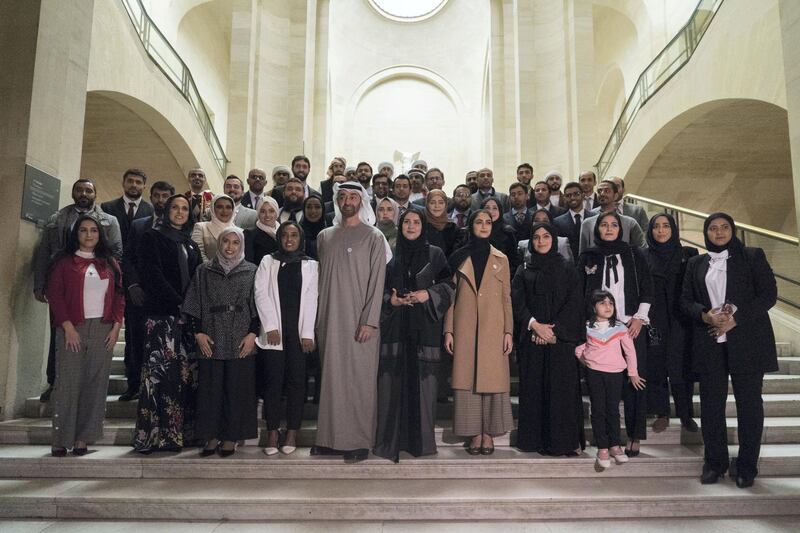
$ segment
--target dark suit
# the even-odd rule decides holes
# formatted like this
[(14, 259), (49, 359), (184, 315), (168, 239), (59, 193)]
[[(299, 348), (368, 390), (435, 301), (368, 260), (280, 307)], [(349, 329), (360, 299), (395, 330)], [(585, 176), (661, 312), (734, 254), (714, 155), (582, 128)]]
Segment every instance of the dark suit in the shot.
[(247, 207), (251, 209), (256, 209), (256, 208), (253, 204), (251, 197), (250, 191), (248, 189), (243, 195), (240, 202), (241, 205)]
[(530, 209), (526, 209), (523, 221), (519, 222), (515, 214), (510, 211), (503, 214), (503, 221), (505, 225), (511, 227), (514, 231), (517, 241), (531, 238), (530, 234), (533, 223), (533, 215), (534, 211)]
[(481, 205), (484, 200), (489, 197), (493, 197), (497, 198), (500, 204), (500, 209), (502, 213), (508, 210), (508, 195), (502, 192), (498, 192), (493, 188), (490, 194), (485, 195), (479, 190), (471, 195), (471, 210), (475, 211), (481, 208)]
[[(283, 184), (282, 186), (278, 186), (272, 189), (269, 194), (275, 199), (279, 206), (279, 207), (283, 207), (284, 200), (284, 196), (283, 191), (285, 187)], [(322, 196), (319, 192), (308, 186), (306, 197), (311, 195)]]
[(775, 338), (768, 312), (777, 302), (777, 289), (775, 277), (762, 249), (742, 247), (729, 250), (730, 255), (727, 261), (725, 300), (737, 307), (734, 317), (737, 325), (726, 334), (727, 342), (719, 343), (707, 333), (708, 326), (702, 321), (702, 313), (712, 308), (706, 281), (710, 259), (708, 254), (697, 256), (689, 260), (681, 294), (681, 310), (692, 319), (692, 371), (699, 373), (702, 431), (705, 446), (705, 463), (719, 473), (724, 473), (729, 465), (725, 408), (728, 392), (728, 374), (731, 379), (737, 410), (739, 450), (737, 465), (739, 475), (755, 478), (763, 428), (762, 386), (764, 373), (778, 370)]
[(333, 197), (333, 182), (331, 178), (324, 180), (320, 183), (320, 187), (321, 195), (323, 203), (330, 201), (332, 201)]
[[(125, 340), (126, 344), (124, 358), (126, 379), (129, 391), (139, 391), (140, 377), (143, 361), (145, 329), (145, 317), (140, 306), (136, 306), (126, 297), (125, 320), (126, 324), (125, 333)], [(138, 270), (138, 248), (143, 234), (153, 227), (154, 215), (134, 220), (129, 229), (127, 241), (124, 245), (122, 266), (124, 287), (127, 295), (129, 288), (140, 283), (140, 278)]]
[[(128, 217), (127, 213), (128, 209), (124, 198), (121, 197), (117, 199), (102, 203), (101, 208), (104, 212), (117, 218), (120, 227), (123, 249), (127, 242), (128, 233), (132, 222)], [(154, 211), (152, 205), (143, 200), (139, 204), (139, 206), (134, 215), (133, 220), (135, 220), (152, 216)]]
[[(575, 224), (574, 213), (569, 209), (568, 211), (554, 218), (553, 223), (557, 230), (559, 235), (567, 238), (574, 258), (577, 258), (579, 254), (580, 234), (580, 225)], [(592, 215), (589, 212), (584, 210), (581, 214), (581, 222)]]
[[(463, 227), (467, 225), (470, 216), (472, 211), (468, 208), (464, 214)], [(448, 216), (456, 225), (458, 227), (457, 221), (454, 217), (454, 212), (455, 208), (448, 210)], [(460, 229), (462, 228), (457, 228)]]

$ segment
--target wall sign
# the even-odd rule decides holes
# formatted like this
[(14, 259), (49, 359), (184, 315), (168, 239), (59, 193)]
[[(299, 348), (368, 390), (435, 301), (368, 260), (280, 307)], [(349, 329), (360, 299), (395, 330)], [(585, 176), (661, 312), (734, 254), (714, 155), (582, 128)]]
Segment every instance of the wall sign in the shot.
[(50, 218), (59, 208), (60, 188), (61, 180), (36, 168), (26, 164), (25, 169), (24, 186), (21, 213), (21, 218), (35, 223), (39, 226), (44, 226)]

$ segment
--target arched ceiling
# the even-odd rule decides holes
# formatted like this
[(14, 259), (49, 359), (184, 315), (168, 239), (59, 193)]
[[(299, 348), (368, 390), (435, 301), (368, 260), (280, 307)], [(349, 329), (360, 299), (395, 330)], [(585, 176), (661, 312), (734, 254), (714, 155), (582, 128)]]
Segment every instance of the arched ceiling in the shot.
[[(647, 171), (635, 192), (640, 195), (705, 212), (724, 211), (731, 213), (737, 220), (787, 234), (796, 234), (796, 226), (787, 112), (781, 107), (761, 101), (732, 99), (709, 107), (708, 111), (697, 116), (666, 144)], [(672, 133), (668, 124), (662, 131)], [(650, 142), (657, 143), (657, 134)], [(685, 113), (696, 113), (694, 109)], [(682, 120), (681, 115), (674, 120)]]

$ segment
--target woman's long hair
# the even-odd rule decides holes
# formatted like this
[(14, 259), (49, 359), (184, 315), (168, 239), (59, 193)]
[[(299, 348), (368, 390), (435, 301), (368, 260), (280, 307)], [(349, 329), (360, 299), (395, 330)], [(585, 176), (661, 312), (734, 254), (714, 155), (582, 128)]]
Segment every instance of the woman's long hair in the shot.
[(98, 230), (98, 242), (95, 247), (94, 252), (95, 258), (101, 260), (98, 262), (110, 269), (114, 280), (114, 285), (118, 290), (122, 290), (121, 272), (115, 260), (102, 225), (96, 216), (92, 214), (82, 214), (75, 222), (68, 236), (64, 249), (57, 253), (50, 263), (48, 270), (48, 276), (55, 264), (64, 257), (69, 257), (73, 255), (80, 249), (79, 236), (80, 225), (85, 221), (90, 220), (95, 224)]

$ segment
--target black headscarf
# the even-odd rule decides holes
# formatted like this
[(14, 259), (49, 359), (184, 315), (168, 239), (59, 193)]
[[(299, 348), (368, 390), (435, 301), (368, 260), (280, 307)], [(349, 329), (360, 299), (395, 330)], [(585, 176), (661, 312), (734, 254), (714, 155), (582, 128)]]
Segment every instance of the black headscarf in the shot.
[[(614, 211), (599, 214), (594, 229), (594, 246), (589, 250), (602, 254), (605, 258), (605, 286), (611, 286), (611, 279), (613, 274), (614, 283), (619, 282), (619, 275), (617, 269), (619, 261), (616, 255), (626, 253), (630, 248), (629, 244), (623, 241), (623, 230), (621, 217)], [(617, 237), (614, 241), (605, 241), (601, 239), (600, 228), (600, 224), (603, 219), (608, 217), (612, 217), (616, 219), (619, 227), (619, 231)]]
[(449, 259), (449, 264), (452, 272), (456, 272), (467, 258), (471, 258), (473, 265), (477, 287), (480, 287), (480, 283), (482, 279), (483, 272), (486, 266), (490, 249), (490, 238), (481, 238), (475, 235), (473, 227), (478, 214), (484, 213), (491, 218), (490, 213), (484, 209), (480, 209), (470, 214), (466, 227), (468, 232), (468, 243), (452, 253)]
[[(682, 247), (680, 243), (679, 231), (676, 223), (672, 215), (665, 213), (660, 213), (653, 216), (649, 222), (646, 238), (648, 246), (648, 262), (653, 276), (661, 277), (665, 277), (676, 274), (680, 272), (682, 260)], [(671, 237), (666, 243), (658, 243), (653, 236), (653, 231), (656, 221), (659, 217), (666, 217), (671, 228)]]
[[(736, 226), (732, 217), (726, 213), (720, 212), (710, 214), (705, 220), (703, 227), (703, 234), (705, 242), (705, 246), (708, 251), (718, 253), (730, 249), (731, 254), (732, 253), (742, 248), (743, 245), (736, 235)], [(719, 219), (720, 218), (725, 219), (731, 225), (732, 236), (729, 242), (722, 246), (715, 245), (708, 239), (707, 232), (711, 222), (715, 219)]]
[[(399, 219), (395, 250), (392, 286), (397, 290), (398, 294), (403, 294), (407, 292), (417, 290), (416, 281), (417, 274), (428, 264), (430, 255), (430, 246), (426, 235), (427, 225), (426, 219), (422, 213), (409, 209), (402, 214)], [(415, 240), (410, 240), (405, 237), (402, 230), (404, 220), (411, 215), (421, 218), (421, 234)]]
[[(558, 235), (556, 229), (548, 223), (535, 223), (532, 227), (528, 244), (528, 249), (530, 253), (526, 263), (527, 268), (533, 270), (538, 270), (549, 271), (555, 268), (559, 268), (563, 266), (564, 260), (558, 251)], [(547, 253), (543, 254), (536, 252), (533, 246), (533, 237), (536, 231), (541, 228), (545, 229), (552, 236), (552, 244)]]
[(549, 210), (544, 208), (539, 208), (534, 212), (532, 216), (532, 220), (536, 220), (536, 215), (541, 212), (542, 213), (546, 214), (548, 221), (549, 224), (552, 224), (552, 216)]
[[(191, 238), (192, 217), (191, 210), (191, 201), (181, 194), (176, 194), (169, 197), (166, 202), (164, 208), (161, 218), (154, 229), (176, 244), (177, 252), (177, 260), (180, 274), (182, 291), (185, 291), (191, 281), (188, 262), (189, 251), (192, 247)], [(184, 200), (189, 204), (189, 211), (187, 214), (187, 222), (179, 229), (174, 228), (169, 219), (171, 206), (178, 197)]]
[[(271, 254), (275, 259), (284, 264), (287, 264), (300, 261), (308, 258), (305, 252), (305, 236), (302, 228), (297, 222), (291, 221), (286, 221), (280, 225), (276, 233), (276, 238), (278, 250)], [(297, 228), (299, 233), (299, 243), (297, 249), (292, 252), (285, 250), (282, 241), (282, 236), (288, 226), (293, 226)]]
[[(305, 198), (302, 205), (303, 216), (300, 225), (303, 231), (304, 237), (312, 240), (316, 240), (317, 236), (326, 226), (326, 219), (324, 211), (324, 204), (320, 196), (313, 194)], [(317, 200), (320, 204), (322, 213), (320, 219), (316, 222), (309, 221), (305, 214), (306, 205), (311, 198)]]

